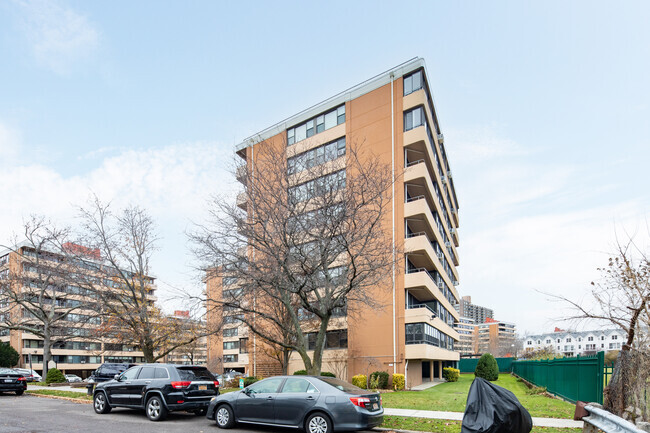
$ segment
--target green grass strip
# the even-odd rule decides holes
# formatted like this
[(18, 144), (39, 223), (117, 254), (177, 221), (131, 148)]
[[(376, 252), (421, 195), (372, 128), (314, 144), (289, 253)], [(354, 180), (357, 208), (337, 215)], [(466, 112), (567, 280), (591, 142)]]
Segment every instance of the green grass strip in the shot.
[[(430, 432), (443, 433), (460, 433), (461, 429), (461, 421), (420, 418), (396, 416), (391, 416), (385, 415), (383, 424), (380, 427), (401, 430), (406, 430)], [(531, 433), (578, 433), (582, 432), (582, 428), (569, 428), (539, 427), (534, 426)]]
[(31, 390), (25, 391), (29, 394), (47, 395), (65, 397), (84, 400), (92, 401), (93, 397), (88, 395), (84, 393), (80, 393), (71, 391), (53, 390), (47, 389), (49, 390)]

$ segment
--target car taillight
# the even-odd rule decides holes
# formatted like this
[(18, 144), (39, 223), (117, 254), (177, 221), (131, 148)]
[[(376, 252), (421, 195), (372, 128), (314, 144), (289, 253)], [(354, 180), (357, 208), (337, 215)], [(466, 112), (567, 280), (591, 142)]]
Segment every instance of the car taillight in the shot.
[(22, 376), (17, 379), (19, 381), (26, 381), (26, 377)]
[(219, 386), (219, 381), (217, 380), (215, 380), (214, 383), (215, 388), (218, 388)]
[(171, 384), (172, 387), (176, 389), (181, 389), (190, 386), (191, 382), (192, 381), (172, 381)]
[(366, 397), (350, 397), (350, 401), (356, 406), (368, 409), (370, 408), (370, 399)]

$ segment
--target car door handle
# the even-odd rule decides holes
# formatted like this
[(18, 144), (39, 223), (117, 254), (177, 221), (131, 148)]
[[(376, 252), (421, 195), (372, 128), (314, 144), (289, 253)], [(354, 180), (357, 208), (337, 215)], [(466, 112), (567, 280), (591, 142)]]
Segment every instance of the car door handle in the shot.
[(272, 400), (273, 398), (273, 396), (269, 396), (268, 395), (267, 400)]
[(127, 384), (127, 385), (132, 383), (130, 381), (126, 381), (125, 384)]
[(145, 384), (149, 384), (152, 382), (150, 381), (145, 381)]
[(314, 400), (314, 397), (313, 396), (309, 396), (305, 399), (310, 400)]

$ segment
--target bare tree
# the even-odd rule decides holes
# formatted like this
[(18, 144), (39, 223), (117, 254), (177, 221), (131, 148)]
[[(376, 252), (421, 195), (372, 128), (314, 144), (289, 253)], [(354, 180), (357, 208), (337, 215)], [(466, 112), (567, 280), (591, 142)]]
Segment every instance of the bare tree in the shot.
[(193, 343), (217, 329), (194, 328), (189, 332), (186, 324), (165, 315), (156, 304), (154, 280), (151, 276), (150, 260), (157, 247), (158, 239), (156, 235), (154, 221), (144, 209), (132, 206), (126, 208), (115, 214), (111, 212), (110, 207), (95, 196), (89, 207), (79, 209), (82, 222), (84, 244), (99, 249), (103, 263), (100, 278), (94, 278), (85, 282), (88, 287), (94, 287), (101, 302), (104, 320), (100, 332), (103, 337), (115, 339), (123, 343), (136, 345), (143, 353), (146, 362), (154, 362), (162, 358), (175, 349)]
[[(334, 317), (345, 316), (348, 307), (363, 305), (374, 309), (382, 306), (375, 296), (368, 296), (371, 290), (390, 287), (394, 250), (389, 228), (392, 178), (391, 169), (374, 155), (357, 153), (355, 145), (344, 148), (345, 155), (341, 155), (341, 148), (323, 148), (323, 152), (306, 153), (287, 159), (294, 150), (283, 143), (267, 141), (255, 145), (255, 160), (247, 169), (245, 184), (245, 200), (237, 204), (216, 198), (210, 204), (211, 219), (189, 236), (196, 246), (195, 252), (209, 278), (219, 278), (234, 282), (241, 292), (237, 299), (213, 299), (224, 308), (234, 308), (241, 313), (236, 317), (264, 340), (299, 354), (309, 374), (320, 374), (327, 330)], [(272, 330), (286, 329), (293, 337), (289, 342)], [(277, 305), (285, 306), (288, 317), (280, 316), (275, 314)]]
[(70, 230), (66, 228), (60, 229), (42, 217), (32, 216), (24, 225), (21, 237), (25, 239), (18, 242), (18, 236), (7, 248), (9, 252), (6, 262), (1, 266), (0, 279), (0, 329), (18, 330), (32, 334), (43, 339), (43, 380), (47, 377), (48, 363), (52, 358), (52, 349), (55, 345), (80, 337), (90, 338), (92, 325), (100, 325), (100, 319), (96, 313), (98, 305), (92, 291), (88, 291), (80, 287), (85, 274), (95, 272), (85, 265), (91, 261), (90, 251), (69, 242)]
[(602, 275), (601, 282), (593, 282), (589, 303), (575, 301), (563, 296), (555, 296), (571, 306), (574, 312), (567, 320), (595, 320), (612, 324), (626, 333), (626, 340), (622, 346), (612, 379), (605, 390), (605, 407), (617, 414), (622, 415), (631, 406), (644, 408), (644, 416), (647, 409), (647, 401), (639, 405), (639, 395), (645, 396), (650, 365), (647, 341), (648, 324), (650, 324), (650, 259), (635, 243), (631, 237), (624, 243), (618, 242), (615, 251), (609, 259), (606, 267), (598, 269)]

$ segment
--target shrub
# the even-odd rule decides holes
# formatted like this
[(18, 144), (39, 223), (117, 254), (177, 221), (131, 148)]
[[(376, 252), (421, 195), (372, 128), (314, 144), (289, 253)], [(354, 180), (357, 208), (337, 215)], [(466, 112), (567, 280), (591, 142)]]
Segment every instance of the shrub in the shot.
[(260, 378), (252, 376), (250, 376), (245, 378), (244, 379), (244, 387), (246, 387), (260, 380)]
[(379, 388), (379, 381), (378, 376), (374, 375), (375, 376), (371, 375), (369, 381), (369, 388), (375, 390)]
[(492, 381), (498, 380), (498, 375), (499, 371), (497, 363), (495, 358), (490, 353), (486, 353), (481, 356), (478, 362), (475, 371), (475, 376), (483, 378), (487, 380)]
[(353, 376), (352, 380), (352, 384), (358, 387), (363, 389), (367, 389), (367, 376), (365, 375), (360, 374), (358, 375)]
[(238, 388), (239, 386), (239, 380), (238, 378), (235, 378), (228, 380), (225, 385), (226, 388)]
[(443, 368), (443, 378), (448, 382), (457, 382), (459, 378), (460, 374), (460, 370), (452, 367), (445, 367), (447, 368)]
[(46, 382), (47, 384), (56, 383), (62, 383), (66, 382), (65, 376), (63, 374), (60, 370), (56, 368), (52, 368), (47, 371)]
[(396, 390), (404, 390), (405, 388), (405, 378), (403, 374), (394, 374), (393, 377), (393, 388)]
[(373, 383), (373, 379), (377, 383), (376, 386), (371, 386), (372, 388), (387, 389), (388, 387), (389, 381), (389, 377), (390, 377), (388, 373), (384, 371), (374, 371), (370, 376), (371, 384)]
[(305, 370), (298, 370), (294, 372), (293, 375), (307, 375), (307, 371)]
[(526, 394), (529, 395), (534, 395), (543, 394), (547, 391), (546, 387), (542, 387), (532, 386), (532, 387), (526, 390)]
[(20, 356), (18, 352), (8, 343), (4, 343), (0, 342), (0, 367), (10, 368), (14, 366), (18, 363)]
[(336, 378), (335, 374), (334, 374), (330, 372), (324, 371), (325, 372), (321, 372), (320, 376), (331, 377)]

